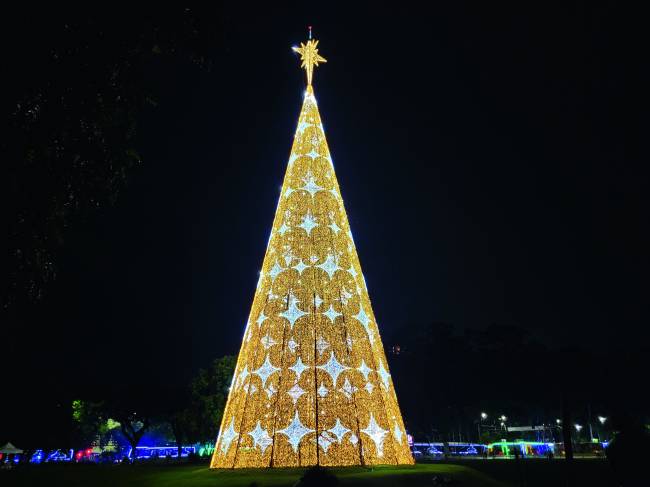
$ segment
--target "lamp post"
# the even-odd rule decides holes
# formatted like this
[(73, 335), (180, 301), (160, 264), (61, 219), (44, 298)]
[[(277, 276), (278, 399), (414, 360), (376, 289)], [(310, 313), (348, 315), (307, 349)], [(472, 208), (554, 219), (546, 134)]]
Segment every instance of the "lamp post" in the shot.
[(575, 429), (577, 433), (576, 434), (576, 441), (579, 441), (580, 437), (580, 431), (582, 430), (583, 426), (579, 424), (575, 423), (577, 424), (574, 424)]
[(480, 415), (480, 419), (478, 423), (477, 422), (478, 430), (478, 439), (477, 443), (481, 443), (481, 427), (484, 420), (487, 419), (488, 415), (484, 412), (481, 412)]
[(607, 417), (602, 416), (598, 416), (597, 418), (601, 425), (599, 429), (600, 431), (600, 436), (599, 441), (604, 441), (606, 437), (605, 436), (604, 425), (607, 420)]

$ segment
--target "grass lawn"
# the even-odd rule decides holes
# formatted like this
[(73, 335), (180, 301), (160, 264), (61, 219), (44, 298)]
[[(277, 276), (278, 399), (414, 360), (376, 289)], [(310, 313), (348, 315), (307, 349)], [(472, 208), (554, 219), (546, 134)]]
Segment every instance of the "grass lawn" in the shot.
[[(30, 466), (10, 471), (0, 471), (0, 487), (26, 486), (35, 487), (45, 486), (50, 487), (116, 487), (127, 486), (150, 487), (201, 487), (208, 486), (231, 487), (247, 487), (254, 482), (260, 487), (292, 486), (304, 472), (304, 468), (257, 470), (209, 470), (206, 465), (140, 465), (54, 465)], [(436, 476), (453, 480), (450, 486), (469, 487), (477, 486), (498, 487), (517, 486), (538, 487), (565, 486), (565, 473), (563, 460), (528, 459), (519, 463), (512, 460), (473, 460), (428, 463), (421, 463), (411, 467), (397, 467), (383, 466), (372, 469), (353, 467), (333, 469), (340, 481), (342, 487), (364, 486), (397, 487), (403, 486), (414, 487), (424, 486), (433, 487), (432, 478)], [(575, 485), (585, 485), (591, 487), (612, 487), (617, 485), (607, 461), (594, 459), (575, 461)]]
[[(123, 486), (190, 487), (216, 486), (223, 487), (247, 487), (255, 481), (260, 487), (271, 486), (292, 486), (306, 469), (232, 470), (213, 471), (204, 466), (181, 465), (165, 466), (140, 465), (130, 466), (119, 465), (111, 466), (79, 465), (43, 465), (8, 471), (0, 471), (0, 483), (3, 487), (24, 486), (37, 487), (41, 486), (54, 487), (64, 486), (77, 487), (119, 487)], [(445, 477), (453, 480), (453, 485), (466, 487), (481, 486), (495, 487), (508, 485), (493, 480), (486, 474), (464, 465), (442, 464), (420, 464), (410, 467), (396, 467), (384, 466), (367, 469), (356, 467), (333, 469), (343, 486), (373, 486), (398, 487), (402, 485), (412, 487), (424, 486), (431, 487), (433, 476)]]
[[(513, 460), (492, 460), (468, 459), (455, 461), (451, 460), (446, 464), (450, 464), (467, 466), (486, 474), (490, 477), (513, 486), (525, 485), (526, 487), (551, 486), (566, 486), (566, 465), (563, 459), (548, 460), (544, 459), (529, 459), (523, 460), (518, 464)], [(576, 486), (601, 487), (614, 487), (619, 485), (607, 460), (603, 459), (575, 459), (573, 471)]]

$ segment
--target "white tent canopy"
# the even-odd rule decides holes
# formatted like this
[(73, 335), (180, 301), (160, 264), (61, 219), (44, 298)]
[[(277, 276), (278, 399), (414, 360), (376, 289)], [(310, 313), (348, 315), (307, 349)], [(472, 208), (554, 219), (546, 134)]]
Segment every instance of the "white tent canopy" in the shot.
[(22, 454), (23, 450), (16, 448), (12, 443), (8, 442), (4, 446), (0, 448), (0, 453), (5, 454)]

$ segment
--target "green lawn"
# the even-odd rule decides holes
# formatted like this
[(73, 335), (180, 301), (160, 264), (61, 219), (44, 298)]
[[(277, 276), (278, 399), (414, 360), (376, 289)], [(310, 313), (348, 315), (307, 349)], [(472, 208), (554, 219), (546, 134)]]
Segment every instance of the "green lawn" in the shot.
[[(555, 459), (550, 461), (546, 459), (533, 459), (525, 459), (518, 464), (513, 460), (492, 460), (470, 459), (445, 462), (445, 464), (463, 465), (479, 471), (497, 480), (513, 486), (525, 485), (527, 487), (565, 486), (567, 473), (564, 459)], [(576, 486), (601, 487), (615, 487), (619, 485), (607, 460), (606, 459), (576, 459), (574, 463), (573, 472)]]
[[(7, 472), (0, 470), (0, 483), (3, 487), (30, 486), (110, 487), (133, 486), (146, 487), (150, 486), (163, 487), (201, 487), (208, 486), (231, 487), (247, 487), (255, 481), (260, 487), (271, 486), (293, 486), (305, 469), (234, 470), (220, 471), (210, 470), (205, 466), (153, 466), (149, 465), (121, 466), (66, 465), (54, 466), (45, 465), (25, 468)], [(402, 485), (412, 487), (424, 486), (431, 487), (433, 476), (446, 477), (455, 481), (452, 485), (465, 486), (491, 486), (495, 487), (508, 485), (493, 480), (485, 474), (466, 466), (446, 464), (421, 464), (411, 467), (391, 467), (385, 466), (368, 469), (355, 467), (334, 469), (343, 486), (375, 486), (398, 487)]]
[[(53, 465), (33, 466), (11, 471), (0, 471), (0, 487), (26, 486), (69, 487), (119, 487), (123, 486), (190, 487), (216, 486), (223, 487), (249, 487), (254, 481), (260, 487), (293, 486), (306, 469), (230, 470), (209, 470), (206, 465), (160, 465), (143, 464), (106, 466), (86, 465)], [(359, 467), (339, 468), (333, 470), (340, 480), (342, 486), (418, 487), (422, 486), (433, 487), (432, 478), (436, 476), (453, 480), (451, 486), (468, 487), (479, 486), (496, 487), (501, 486), (552, 487), (565, 485), (564, 460), (538, 460), (530, 459), (517, 463), (513, 460), (478, 460), (450, 462), (421, 463), (412, 467), (397, 467), (383, 466), (372, 469)], [(608, 487), (617, 485), (607, 462), (603, 460), (576, 460), (575, 465), (575, 485), (585, 485), (591, 487)]]

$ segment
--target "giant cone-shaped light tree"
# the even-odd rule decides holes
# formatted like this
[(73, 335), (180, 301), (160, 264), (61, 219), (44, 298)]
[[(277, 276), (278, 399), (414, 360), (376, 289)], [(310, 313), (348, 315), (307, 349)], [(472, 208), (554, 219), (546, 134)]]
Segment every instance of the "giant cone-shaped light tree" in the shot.
[(333, 465), (413, 464), (398, 403), (335, 174), (312, 86), (313, 67), (325, 61), (318, 53), (316, 40), (311, 40), (297, 49), (307, 74), (307, 87), (270, 237), (211, 464), (211, 468), (270, 467)]

